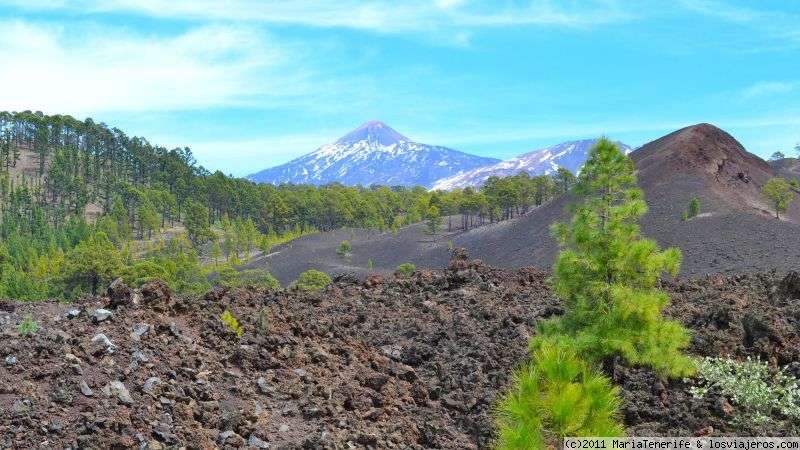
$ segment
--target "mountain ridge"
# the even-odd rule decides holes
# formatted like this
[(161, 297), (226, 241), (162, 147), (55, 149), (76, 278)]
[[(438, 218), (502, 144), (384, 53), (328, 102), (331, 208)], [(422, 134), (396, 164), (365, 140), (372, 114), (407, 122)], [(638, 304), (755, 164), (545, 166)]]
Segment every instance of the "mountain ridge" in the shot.
[[(436, 190), (448, 190), (470, 186), (475, 187), (482, 185), (489, 177), (495, 176), (502, 177), (515, 175), (523, 171), (532, 176), (552, 174), (562, 167), (576, 174), (585, 161), (589, 150), (598, 139), (585, 139), (568, 141), (531, 151), (507, 160), (461, 173), (439, 180), (431, 189)], [(627, 154), (632, 151), (630, 146), (620, 142), (616, 142)]]

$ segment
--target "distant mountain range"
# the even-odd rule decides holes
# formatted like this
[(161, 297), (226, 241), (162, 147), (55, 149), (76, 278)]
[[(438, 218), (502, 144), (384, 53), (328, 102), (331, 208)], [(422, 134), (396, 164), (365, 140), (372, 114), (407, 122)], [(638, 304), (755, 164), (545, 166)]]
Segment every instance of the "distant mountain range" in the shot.
[(247, 177), (252, 181), (275, 184), (288, 183), (321, 185), (334, 182), (350, 185), (369, 185), (374, 184), (430, 187), (439, 180), (456, 174), (499, 162), (499, 159), (476, 156), (440, 146), (433, 146), (414, 142), (380, 121), (369, 121), (333, 143), (325, 145), (313, 152), (282, 165), (261, 171)]
[[(470, 170), (439, 180), (433, 185), (432, 190), (447, 190), (472, 186), (480, 186), (491, 176), (505, 177), (515, 175), (523, 171), (532, 176), (555, 173), (560, 166), (575, 174), (583, 165), (587, 157), (588, 152), (598, 139), (586, 139), (588, 140), (569, 141), (527, 153), (508, 160)], [(624, 143), (616, 142), (626, 153), (630, 153), (632, 149)]]
[[(381, 121), (369, 121), (333, 143), (325, 145), (313, 152), (282, 165), (258, 172), (247, 177), (254, 182), (277, 184), (285, 183), (321, 185), (334, 182), (350, 185), (369, 185), (373, 184), (415, 186), (445, 190), (481, 185), (491, 176), (511, 176), (523, 171), (531, 175), (551, 174), (561, 166), (575, 173), (579, 170), (596, 139), (570, 141), (533, 151), (505, 161), (472, 155), (445, 147), (428, 145), (412, 141)], [(632, 148), (622, 143), (618, 143), (628, 153)]]

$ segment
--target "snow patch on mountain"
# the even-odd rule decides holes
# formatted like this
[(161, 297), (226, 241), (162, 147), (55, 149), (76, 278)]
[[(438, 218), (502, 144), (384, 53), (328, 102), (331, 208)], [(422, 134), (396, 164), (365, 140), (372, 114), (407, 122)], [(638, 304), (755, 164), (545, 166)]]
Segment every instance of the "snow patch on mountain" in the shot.
[[(471, 186), (476, 187), (482, 185), (489, 177), (496, 176), (501, 177), (512, 176), (524, 171), (532, 176), (555, 173), (559, 167), (563, 167), (576, 174), (584, 163), (589, 150), (598, 139), (585, 139), (587, 140), (569, 141), (527, 153), (505, 161), (465, 171), (442, 179), (433, 184), (432, 190), (449, 190)], [(617, 143), (626, 154), (633, 151), (628, 145), (618, 142)]]

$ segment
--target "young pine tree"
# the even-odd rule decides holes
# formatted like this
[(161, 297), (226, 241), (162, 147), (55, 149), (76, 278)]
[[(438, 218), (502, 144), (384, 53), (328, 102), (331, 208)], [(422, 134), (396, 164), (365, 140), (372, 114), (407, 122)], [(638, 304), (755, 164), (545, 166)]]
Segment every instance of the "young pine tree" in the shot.
[(661, 273), (677, 274), (681, 256), (677, 249), (660, 250), (654, 241), (642, 238), (637, 221), (647, 210), (642, 191), (636, 188), (633, 162), (610, 141), (602, 138), (592, 149), (574, 188), (575, 194), (583, 197), (583, 202), (577, 206), (571, 223), (554, 225), (554, 232), (562, 248), (553, 270), (553, 287), (568, 309), (564, 316), (545, 322), (530, 343), (531, 361), (516, 374), (513, 387), (499, 403), (497, 447), (503, 449), (539, 449), (558, 443), (564, 436), (620, 436), (624, 431), (618, 420), (619, 392), (597, 368), (608, 356), (620, 355), (633, 364), (649, 365), (659, 373), (671, 376), (684, 376), (693, 372), (693, 363), (680, 352), (689, 344), (689, 334), (679, 323), (665, 319), (661, 313), (669, 298), (656, 287)]
[(690, 334), (680, 323), (663, 318), (662, 313), (670, 298), (656, 286), (662, 273), (677, 275), (682, 254), (676, 247), (661, 251), (656, 242), (642, 237), (637, 220), (648, 211), (642, 191), (637, 188), (633, 162), (609, 140), (601, 138), (592, 150), (575, 187), (576, 193), (584, 197), (570, 224), (556, 224), (553, 229), (562, 249), (554, 266), (553, 282), (556, 293), (566, 302), (567, 311), (564, 317), (548, 323), (542, 328), (543, 334), (562, 333), (574, 337), (582, 355), (595, 363), (609, 356), (620, 355), (633, 364), (649, 365), (663, 375), (682, 376), (693, 372), (693, 363), (680, 351), (689, 344)]

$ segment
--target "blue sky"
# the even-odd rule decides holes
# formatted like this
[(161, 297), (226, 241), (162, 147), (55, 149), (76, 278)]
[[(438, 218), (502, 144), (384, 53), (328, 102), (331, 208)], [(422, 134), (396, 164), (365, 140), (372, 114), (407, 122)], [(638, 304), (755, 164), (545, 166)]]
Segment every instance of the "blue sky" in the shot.
[(789, 153), (800, 138), (800, 6), (796, 1), (675, 0), (671, 1), (472, 1), (468, 0), (394, 1), (172, 0), (0, 0), (0, 109), (32, 110), (94, 118), (164, 146), (189, 146), (204, 166), (241, 176), (282, 163), (332, 141), (369, 119), (380, 119), (412, 139), (502, 159), (565, 140), (606, 135), (637, 146), (685, 125), (709, 121), (729, 131), (752, 152), (767, 156), (778, 150)]

